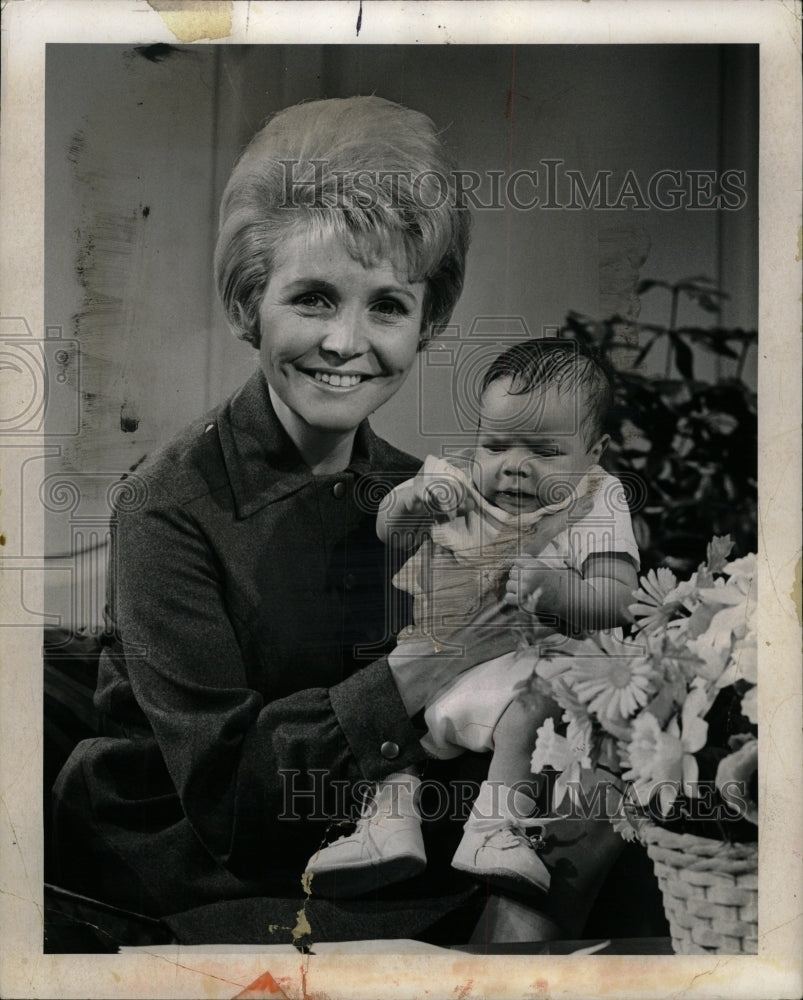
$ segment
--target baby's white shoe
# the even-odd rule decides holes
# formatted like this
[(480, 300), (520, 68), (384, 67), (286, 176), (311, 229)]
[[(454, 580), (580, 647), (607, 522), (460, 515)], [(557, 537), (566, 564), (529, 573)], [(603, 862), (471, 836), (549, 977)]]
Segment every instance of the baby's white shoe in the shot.
[(426, 857), (421, 828), (421, 821), (414, 800), (420, 780), (416, 775), (394, 774), (378, 784), (374, 796), (367, 801), (353, 833), (345, 835), (318, 851), (307, 864), (305, 875), (309, 877), (308, 886), (314, 894), (330, 897), (348, 897), (360, 895), (411, 878), (426, 868)]
[(531, 816), (534, 806), (533, 800), (523, 793), (484, 781), (464, 828), (463, 836), (452, 861), (452, 867), (512, 892), (528, 894), (546, 892), (550, 884), (550, 874), (537, 852), (544, 844), (540, 834), (545, 822)]

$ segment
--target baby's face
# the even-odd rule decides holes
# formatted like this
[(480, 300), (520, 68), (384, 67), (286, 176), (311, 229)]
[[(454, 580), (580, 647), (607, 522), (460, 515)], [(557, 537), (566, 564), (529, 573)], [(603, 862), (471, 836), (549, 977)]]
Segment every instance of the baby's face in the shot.
[(581, 429), (584, 402), (571, 394), (559, 394), (554, 387), (523, 394), (510, 394), (511, 380), (503, 379), (492, 383), (482, 396), (479, 432), (473, 458), (473, 483), (491, 504), (507, 512), (521, 514), (528, 513), (564, 498), (591, 466), (597, 462), (607, 442), (606, 436), (589, 445)]

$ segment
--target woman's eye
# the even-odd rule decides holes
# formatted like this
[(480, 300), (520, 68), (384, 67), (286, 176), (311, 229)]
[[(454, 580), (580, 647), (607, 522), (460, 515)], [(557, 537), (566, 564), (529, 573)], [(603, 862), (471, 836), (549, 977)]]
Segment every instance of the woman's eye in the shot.
[(402, 316), (407, 314), (408, 310), (401, 302), (393, 299), (382, 299), (373, 304), (372, 310), (381, 315), (390, 317), (395, 316)]
[(501, 453), (507, 450), (507, 446), (501, 443), (485, 443), (483, 446), (486, 451), (493, 453)]
[(293, 301), (295, 305), (303, 308), (316, 309), (325, 308), (329, 306), (329, 302), (322, 294), (314, 292), (309, 292), (297, 295)]

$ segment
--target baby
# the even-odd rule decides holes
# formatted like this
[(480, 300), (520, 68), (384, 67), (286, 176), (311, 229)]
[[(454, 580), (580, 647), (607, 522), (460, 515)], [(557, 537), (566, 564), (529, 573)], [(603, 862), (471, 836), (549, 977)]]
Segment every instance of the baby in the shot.
[[(597, 464), (609, 440), (603, 429), (612, 398), (611, 379), (605, 367), (574, 341), (539, 339), (520, 343), (496, 358), (483, 377), (476, 445), (467, 458), (447, 461), (428, 456), (419, 475), (390, 492), (378, 514), (377, 534), (390, 545), (418, 542), (417, 551), (394, 578), (394, 585), (414, 595), (414, 625), (401, 632), (388, 663), (428, 654), (461, 655), (449, 638), (468, 623), (484, 619), (498, 628), (500, 600), (526, 611), (530, 620), (542, 623), (541, 634), (575, 633), (625, 624), (636, 583), (639, 557), (621, 484)], [(533, 657), (512, 652), (466, 670), (431, 699), (423, 715), (428, 729), (421, 743), (430, 755), (447, 759), (468, 750), (493, 752), (487, 780), (482, 783), (451, 865), (516, 892), (547, 891), (550, 874), (534, 849), (539, 841), (525, 832), (537, 822), (538, 779), (531, 774), (530, 762), (538, 727), (561, 710), (545, 698), (535, 707), (516, 698), (516, 685), (533, 674)], [(306, 866), (316, 892), (326, 895), (355, 895), (408, 878), (424, 869), (426, 858), (415, 794), (421, 779), (410, 771), (393, 774), (378, 785), (355, 830), (319, 851)]]

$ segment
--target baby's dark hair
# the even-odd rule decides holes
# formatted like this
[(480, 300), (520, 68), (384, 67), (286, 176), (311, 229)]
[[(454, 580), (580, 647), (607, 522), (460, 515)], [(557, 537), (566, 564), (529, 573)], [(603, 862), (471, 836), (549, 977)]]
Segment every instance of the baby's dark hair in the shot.
[(555, 387), (559, 393), (570, 392), (583, 397), (580, 424), (587, 444), (592, 445), (606, 430), (609, 415), (613, 402), (613, 374), (610, 364), (598, 353), (571, 339), (538, 338), (516, 344), (497, 357), (485, 372), (481, 387), (481, 394), (494, 382), (503, 379), (511, 379), (510, 394), (522, 395), (540, 388)]

